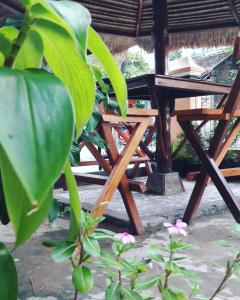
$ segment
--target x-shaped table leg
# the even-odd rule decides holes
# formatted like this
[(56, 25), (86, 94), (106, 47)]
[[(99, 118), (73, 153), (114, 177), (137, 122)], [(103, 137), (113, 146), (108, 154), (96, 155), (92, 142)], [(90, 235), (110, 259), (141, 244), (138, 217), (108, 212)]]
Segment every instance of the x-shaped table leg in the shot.
[(114, 139), (113, 140), (111, 125), (107, 123), (101, 123), (101, 127), (102, 135), (108, 142), (108, 150), (109, 158), (112, 163), (113, 167), (111, 172), (105, 185), (97, 201), (93, 208), (92, 213), (93, 217), (98, 217), (103, 215), (115, 192), (118, 186), (122, 196), (129, 217), (131, 222), (132, 223), (137, 234), (143, 234), (144, 230), (137, 209), (135, 202), (128, 184), (128, 180), (125, 174), (128, 165), (147, 128), (151, 119), (147, 118), (143, 122), (137, 123), (132, 132), (129, 139), (122, 152), (119, 154), (116, 147)]
[(234, 197), (224, 177), (218, 167), (225, 155), (228, 148), (227, 146), (233, 141), (234, 137), (239, 130), (239, 122), (237, 122), (231, 133), (228, 138), (222, 146), (219, 152), (213, 154), (212, 158), (202, 147), (200, 139), (190, 121), (181, 121), (180, 124), (196, 152), (199, 157), (203, 163), (202, 169), (199, 175), (190, 199), (188, 206), (184, 215), (184, 221), (189, 222), (191, 218), (196, 211), (199, 205), (205, 189), (208, 183), (209, 178), (208, 174), (209, 174), (223, 198), (226, 204), (237, 222), (240, 223), (240, 208), (236, 202), (235, 203)]

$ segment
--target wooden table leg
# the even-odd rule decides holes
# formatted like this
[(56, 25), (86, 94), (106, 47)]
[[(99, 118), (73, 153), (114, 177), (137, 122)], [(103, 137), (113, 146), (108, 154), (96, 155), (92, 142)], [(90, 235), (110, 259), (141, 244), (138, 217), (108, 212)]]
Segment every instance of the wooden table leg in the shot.
[[(188, 223), (189, 223), (196, 213), (197, 210), (199, 206), (205, 189), (209, 182), (210, 177), (209, 176), (206, 167), (203, 167), (200, 172), (198, 176), (192, 193), (184, 215), (183, 220)], [(237, 121), (232, 129), (231, 133), (228, 136), (222, 146), (218, 155), (215, 154), (214, 158), (216, 162), (217, 166), (218, 164), (218, 167), (224, 158), (229, 148), (233, 142), (240, 129), (240, 120), (237, 120)]]
[[(234, 196), (221, 172), (220, 171), (216, 163), (214, 158), (212, 157), (206, 152), (202, 148), (200, 139), (193, 127), (190, 121), (184, 121), (179, 123), (186, 134), (188, 138), (204, 165), (201, 172), (194, 189), (189, 203), (188, 208), (184, 216), (184, 220), (189, 222), (188, 218), (192, 216), (200, 202), (205, 188), (207, 184), (208, 180), (208, 173), (219, 191), (229, 209), (237, 222), (240, 223), (240, 208), (234, 199)], [(219, 156), (219, 152), (215, 152), (218, 154)]]
[(93, 208), (92, 213), (93, 217), (98, 217), (103, 215), (108, 205), (111, 200), (114, 193), (121, 181), (120, 189), (130, 220), (134, 226), (137, 234), (142, 234), (144, 231), (136, 206), (129, 187), (127, 179), (125, 176), (125, 172), (128, 165), (131, 160), (132, 156), (136, 149), (143, 136), (149, 124), (150, 119), (136, 125), (131, 135), (129, 140), (120, 155), (118, 154), (112, 134), (111, 127), (106, 124), (101, 124), (104, 139), (106, 136), (109, 144), (109, 158), (113, 161), (114, 165), (111, 173), (96, 203)]

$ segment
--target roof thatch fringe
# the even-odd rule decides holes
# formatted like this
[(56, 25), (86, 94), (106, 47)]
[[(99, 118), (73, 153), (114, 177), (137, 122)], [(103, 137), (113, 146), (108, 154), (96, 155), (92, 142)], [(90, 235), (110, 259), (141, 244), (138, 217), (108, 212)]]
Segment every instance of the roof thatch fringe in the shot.
[[(169, 36), (169, 51), (174, 51), (183, 48), (196, 48), (207, 47), (207, 48), (223, 46), (233, 46), (236, 37), (240, 31), (240, 27), (231, 27), (229, 28), (224, 28), (201, 31), (199, 31), (172, 33)], [(126, 51), (129, 48), (135, 45), (138, 45), (142, 48), (149, 53), (153, 51), (154, 47), (153, 40), (152, 36), (143, 36), (136, 38), (133, 37), (117, 36), (109, 34), (101, 34), (104, 40), (113, 54), (119, 54)]]
[(122, 53), (124, 55), (128, 49), (135, 45), (136, 45), (136, 39), (131, 37), (125, 36), (121, 36), (109, 34), (101, 34), (102, 37), (104, 41), (107, 45), (112, 54), (117, 54), (121, 56)]
[(233, 46), (236, 38), (240, 31), (240, 27), (231, 27), (227, 28), (224, 28), (207, 30), (203, 31), (196, 31), (170, 34), (169, 45), (169, 50), (174, 51), (181, 48), (200, 48), (204, 47), (208, 48), (224, 46)]

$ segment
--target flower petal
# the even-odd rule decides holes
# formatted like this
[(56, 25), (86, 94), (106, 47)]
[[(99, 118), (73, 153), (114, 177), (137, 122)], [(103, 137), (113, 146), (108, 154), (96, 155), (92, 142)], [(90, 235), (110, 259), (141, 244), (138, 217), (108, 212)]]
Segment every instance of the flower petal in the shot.
[(184, 229), (180, 228), (179, 229), (179, 234), (183, 235), (184, 236), (188, 235), (187, 234), (187, 233)]
[(170, 228), (169, 226), (168, 231), (170, 234), (179, 235), (179, 231), (177, 227), (173, 226), (171, 227)]
[(173, 227), (173, 224), (169, 223), (163, 223), (163, 226), (167, 228), (172, 227)]
[(187, 227), (187, 223), (183, 222), (181, 221), (183, 220), (178, 219), (176, 222), (176, 226), (180, 228), (186, 228)]

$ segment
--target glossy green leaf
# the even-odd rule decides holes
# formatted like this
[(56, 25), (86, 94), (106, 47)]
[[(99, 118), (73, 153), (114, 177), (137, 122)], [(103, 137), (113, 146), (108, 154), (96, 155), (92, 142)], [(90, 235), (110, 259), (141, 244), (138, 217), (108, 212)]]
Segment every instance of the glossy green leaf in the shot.
[(104, 82), (103, 77), (102, 71), (97, 67), (96, 66), (92, 66), (95, 78), (99, 84), (101, 88), (101, 91), (106, 94), (109, 93), (110, 88), (109, 85)]
[(18, 292), (18, 280), (16, 268), (14, 261), (10, 253), (4, 244), (0, 242), (0, 299), (3, 300), (17, 300)]
[(101, 240), (108, 239), (115, 240), (115, 237), (110, 235), (104, 234), (106, 233), (98, 232), (94, 232), (93, 235), (94, 239)]
[(162, 300), (188, 300), (187, 296), (183, 293), (177, 293), (173, 291), (168, 288), (165, 288), (163, 291), (162, 296)]
[(76, 243), (70, 242), (63, 242), (54, 247), (54, 248), (51, 255), (54, 261), (58, 263), (61, 262), (65, 261), (72, 257), (73, 254), (77, 245)]
[(95, 232), (100, 233), (101, 233), (111, 236), (115, 236), (116, 234), (116, 233), (110, 230), (105, 229), (101, 228), (97, 228), (96, 227)]
[(3, 53), (0, 53), (0, 67), (4, 65), (5, 59), (5, 55), (4, 57)]
[(86, 124), (92, 113), (95, 101), (95, 84), (93, 75), (91, 70), (82, 57), (78, 52), (74, 42), (68, 32), (61, 27), (51, 22), (44, 20), (37, 20), (33, 26), (34, 29), (41, 35), (44, 46), (44, 55), (53, 73), (58, 76), (69, 90), (74, 102), (76, 121), (76, 135), (79, 136), (83, 128)]
[(83, 246), (86, 253), (94, 257), (96, 257), (100, 256), (100, 246), (97, 240), (92, 237), (85, 236), (83, 239)]
[(12, 50), (12, 45), (15, 40), (17, 37), (19, 32), (16, 28), (9, 26), (5, 26), (0, 28), (0, 66), (2, 66), (4, 65), (5, 57), (6, 59), (11, 52)]
[(120, 298), (121, 289), (120, 286), (119, 282), (114, 282), (110, 284), (107, 288), (105, 292), (105, 300), (119, 300)]
[(136, 287), (139, 291), (140, 290), (148, 289), (158, 284), (158, 283), (160, 279), (160, 277), (158, 276), (154, 276), (141, 280), (138, 281)]
[(113, 268), (117, 270), (124, 270), (124, 268), (122, 264), (114, 258), (116, 257), (112, 255), (112, 254), (104, 252), (101, 252), (101, 259), (102, 261), (106, 266), (107, 267)]
[(69, 163), (70, 161), (71, 166), (79, 166), (80, 160), (80, 148), (78, 143), (74, 142), (73, 143), (71, 146), (70, 151), (68, 157)]
[(90, 269), (84, 266), (79, 266), (75, 268), (72, 275), (72, 280), (74, 287), (78, 292), (82, 293), (86, 293), (90, 291), (93, 287), (94, 282), (92, 273)]
[(55, 9), (56, 12), (70, 25), (74, 32), (76, 36), (80, 46), (80, 50), (85, 60), (87, 49), (87, 39), (88, 29), (91, 23), (91, 16), (88, 10), (83, 6), (79, 3), (78, 3), (71, 1), (57, 1), (47, 0), (48, 4)]
[(102, 65), (107, 74), (108, 75), (114, 90), (121, 110), (122, 116), (126, 116), (127, 106), (127, 91), (126, 82), (123, 76), (110, 52), (105, 44), (101, 38), (91, 26), (88, 33), (88, 48), (91, 52), (99, 61)]
[(184, 250), (192, 250), (197, 248), (190, 243), (185, 243), (180, 241), (172, 240), (171, 240), (169, 244), (169, 248), (175, 252), (178, 252)]
[(42, 40), (40, 36), (36, 31), (30, 30), (27, 35), (27, 36), (22, 45), (15, 59), (13, 64), (13, 68), (16, 69), (23, 70), (29, 68), (38, 68), (41, 66), (43, 55), (43, 45)]
[(124, 299), (127, 300), (143, 300), (142, 296), (135, 291), (129, 290), (124, 289)]
[(17, 39), (19, 32), (20, 31), (16, 28), (12, 26), (5, 26), (0, 28), (0, 33), (4, 35), (11, 43), (15, 41)]
[(76, 47), (77, 45), (77, 41), (74, 33), (72, 29), (65, 21), (62, 17), (60, 17), (58, 13), (44, 0), (33, 0), (29, 1), (31, 2), (28, 6), (28, 13), (30, 18), (34, 20), (40, 19), (42, 20), (46, 20), (54, 23), (60, 26), (66, 30), (71, 37), (76, 43)]
[(48, 219), (49, 223), (53, 223), (57, 218), (61, 217), (65, 210), (64, 207), (65, 206), (61, 203), (57, 201), (59, 200), (53, 199), (52, 200), (52, 201), (50, 209), (48, 213)]
[(64, 172), (69, 192), (70, 208), (70, 225), (68, 235), (68, 240), (71, 241), (75, 240), (78, 235), (80, 234), (81, 216), (81, 208), (79, 194), (77, 184), (74, 176), (72, 172), (71, 167), (69, 162), (67, 162), (64, 169)]
[(31, 203), (32, 199), (30, 199), (18, 177), (4, 152), (0, 149), (0, 166), (1, 170), (4, 189), (4, 194), (5, 194), (8, 213), (15, 232), (16, 238), (15, 246), (19, 246), (33, 235), (42, 223), (46, 217), (50, 207), (52, 199), (52, 188), (50, 188), (42, 198), (39, 198), (38, 205), (34, 207)]
[(46, 240), (42, 242), (42, 245), (45, 247), (52, 248), (57, 246), (61, 243), (63, 242), (60, 240), (61, 241), (57, 240)]
[(11, 52), (11, 47), (12, 49), (10, 41), (2, 34), (0, 32), (0, 52), (5, 56), (3, 57), (7, 57), (10, 52)]
[[(26, 193), (29, 199), (35, 207), (42, 202), (57, 179), (65, 163), (71, 144), (73, 133), (73, 115), (71, 99), (69, 94), (58, 78), (44, 71), (36, 70), (17, 71), (5, 68), (0, 68), (0, 92), (2, 96), (0, 104), (0, 135), (1, 145), (5, 154), (8, 158)], [(11, 194), (11, 190), (4, 189), (6, 193)], [(13, 204), (17, 199), (12, 199)]]

